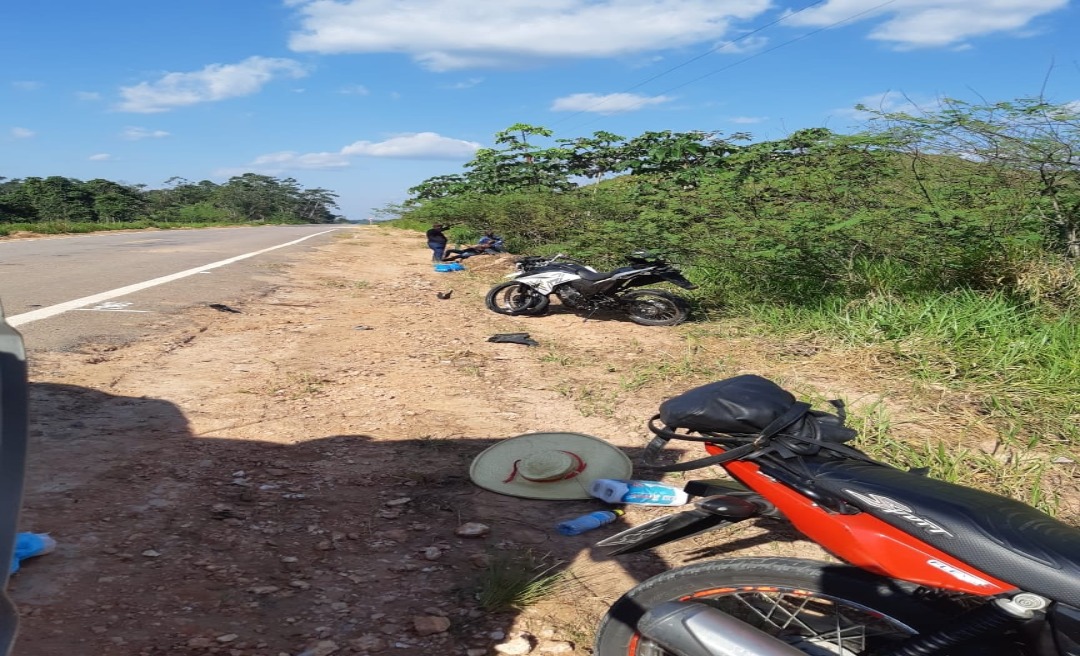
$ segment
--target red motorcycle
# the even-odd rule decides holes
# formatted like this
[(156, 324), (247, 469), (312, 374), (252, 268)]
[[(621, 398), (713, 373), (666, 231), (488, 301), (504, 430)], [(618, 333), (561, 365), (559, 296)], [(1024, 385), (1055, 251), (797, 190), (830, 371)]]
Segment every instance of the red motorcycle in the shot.
[[(595, 656), (794, 656), (799, 654), (856, 656), (1001, 655), (1080, 656), (1080, 531), (1020, 502), (891, 467), (847, 445), (856, 432), (844, 426), (844, 405), (834, 400), (837, 415), (815, 411), (772, 382), (756, 376), (741, 376), (696, 388), (664, 402), (648, 425), (656, 436), (645, 451), (645, 462), (662, 471), (685, 471), (720, 464), (732, 478), (689, 482), (685, 490), (698, 498), (692, 509), (635, 526), (597, 544), (612, 554), (635, 552), (756, 517), (783, 519), (838, 558), (838, 564), (791, 558), (744, 558), (707, 561), (671, 570), (643, 582), (618, 599), (603, 619), (596, 638)], [(711, 456), (673, 466), (657, 463), (662, 450), (672, 440), (701, 441)]]

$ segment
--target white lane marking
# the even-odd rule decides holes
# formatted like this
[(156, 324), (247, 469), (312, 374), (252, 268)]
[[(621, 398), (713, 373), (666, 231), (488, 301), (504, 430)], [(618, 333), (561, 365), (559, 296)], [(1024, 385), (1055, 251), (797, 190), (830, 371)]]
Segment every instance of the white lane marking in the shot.
[(292, 241), (272, 247), (222, 260), (217, 262), (127, 286), (43, 308), (30, 312), (12, 316), (7, 318), (7, 323), (14, 327), (58, 315), (70, 310), (75, 310), (91, 304), (103, 302), (118, 297), (201, 273), (268, 252), (300, 243), (314, 237), (338, 230), (338, 228), (317, 233)]
[(97, 305), (91, 308), (76, 308), (76, 311), (93, 311), (116, 312), (139, 313), (150, 313), (150, 311), (126, 309), (134, 303), (126, 302), (109, 301)]

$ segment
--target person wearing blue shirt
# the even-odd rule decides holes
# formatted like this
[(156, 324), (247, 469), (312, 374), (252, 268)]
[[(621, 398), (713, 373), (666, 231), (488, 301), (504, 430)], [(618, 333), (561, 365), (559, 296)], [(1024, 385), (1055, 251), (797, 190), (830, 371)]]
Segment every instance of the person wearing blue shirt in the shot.
[(479, 249), (483, 252), (488, 252), (499, 253), (503, 252), (503, 246), (504, 242), (503, 238), (496, 236), (492, 230), (486, 230), (478, 243)]
[(476, 245), (468, 247), (464, 249), (450, 249), (445, 251), (445, 255), (442, 261), (455, 261), (482, 254), (497, 253), (504, 252), (504, 240), (496, 235), (490, 230), (485, 230), (482, 236)]

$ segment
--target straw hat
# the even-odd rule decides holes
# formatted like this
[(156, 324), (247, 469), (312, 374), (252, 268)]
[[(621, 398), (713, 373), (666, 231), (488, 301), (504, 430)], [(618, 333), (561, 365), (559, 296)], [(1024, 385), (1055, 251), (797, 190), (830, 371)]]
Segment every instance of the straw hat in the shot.
[(474, 459), (470, 468), (470, 477), (477, 486), (502, 494), (534, 499), (574, 499), (591, 498), (587, 491), (591, 481), (602, 478), (626, 479), (631, 477), (632, 465), (628, 457), (616, 447), (598, 438), (578, 433), (557, 432), (526, 434), (504, 440), (486, 449)]

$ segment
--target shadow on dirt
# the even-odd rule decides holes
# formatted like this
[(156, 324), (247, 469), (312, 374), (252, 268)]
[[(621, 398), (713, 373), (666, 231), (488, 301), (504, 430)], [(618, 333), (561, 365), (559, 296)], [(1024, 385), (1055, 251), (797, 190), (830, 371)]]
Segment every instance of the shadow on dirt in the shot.
[[(332, 641), (342, 654), (362, 654), (387, 649), (403, 656), (489, 648), (516, 628), (543, 639), (570, 642), (583, 654), (596, 620), (615, 598), (635, 583), (669, 568), (662, 558), (646, 553), (607, 559), (594, 551), (591, 544), (625, 527), (625, 521), (576, 537), (560, 536), (554, 524), (602, 507), (599, 501), (541, 501), (502, 496), (473, 486), (467, 474), (472, 459), (498, 439), (464, 438), (388, 440), (366, 435), (294, 436), (295, 444), (192, 436), (186, 418), (175, 405), (158, 399), (114, 396), (83, 387), (39, 383), (31, 385), (32, 445), (21, 531), (50, 532), (59, 543), (58, 552), (26, 562), (10, 587), (23, 612), (23, 628), (18, 653), (29, 656), (63, 653), (132, 654), (299, 654), (323, 641)], [(500, 554), (529, 554), (570, 572), (575, 592), (562, 604), (563, 617), (483, 609), (475, 596)], [(479, 522), (491, 527), (489, 535), (471, 540), (454, 534), (466, 522)], [(626, 449), (633, 462), (638, 462), (641, 449)], [(645, 521), (631, 512), (630, 525)]]
[[(636, 323), (626, 313), (613, 310), (599, 310), (593, 313), (583, 310), (573, 310), (554, 301), (542, 315), (532, 315), (526, 314), (514, 315), (516, 319), (537, 320), (547, 316), (577, 316), (583, 323), (600, 322)], [(694, 323), (696, 314), (691, 310), (690, 316), (682, 323)]]

